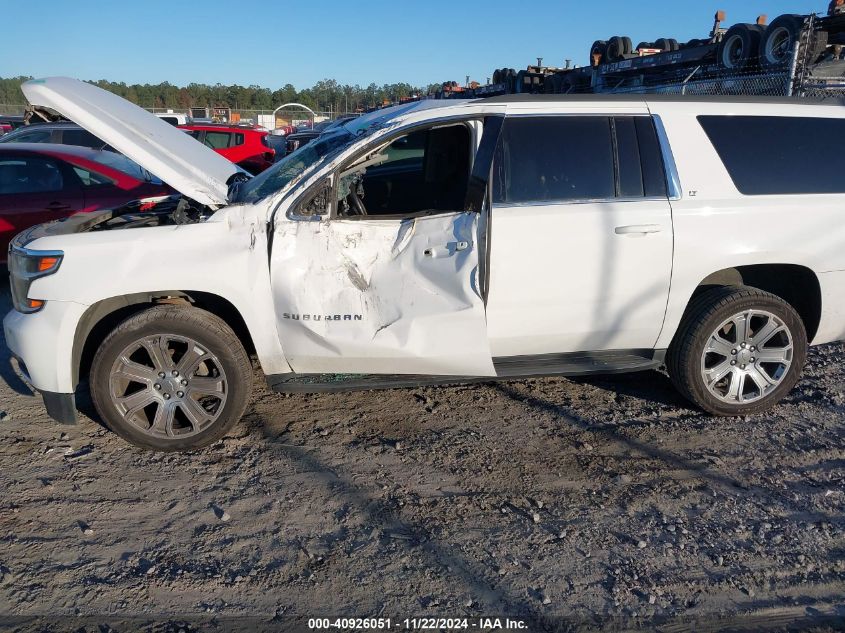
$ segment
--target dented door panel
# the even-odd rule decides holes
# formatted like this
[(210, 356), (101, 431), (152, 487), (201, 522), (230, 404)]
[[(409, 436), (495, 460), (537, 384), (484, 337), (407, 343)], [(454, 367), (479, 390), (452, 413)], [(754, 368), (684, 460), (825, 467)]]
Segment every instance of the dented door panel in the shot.
[(495, 376), (486, 330), (484, 306), (478, 284), (478, 213), (455, 213), (404, 219), (372, 219), (307, 222), (284, 221), (277, 224), (271, 260), (272, 282), (278, 329), (288, 362), (296, 373), (428, 374), (466, 376)]

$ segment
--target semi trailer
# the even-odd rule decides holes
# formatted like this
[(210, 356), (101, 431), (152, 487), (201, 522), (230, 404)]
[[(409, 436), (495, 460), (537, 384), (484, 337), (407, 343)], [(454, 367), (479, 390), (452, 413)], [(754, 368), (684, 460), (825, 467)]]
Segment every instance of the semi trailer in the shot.
[(488, 84), (459, 86), (456, 82), (443, 83), (437, 95), (442, 98), (470, 98), (518, 93), (549, 93), (688, 92), (692, 94), (724, 94), (801, 95), (829, 91), (845, 90), (845, 61), (842, 54), (845, 41), (845, 0), (831, 0), (826, 15), (784, 14), (771, 21), (764, 15), (759, 16), (755, 23), (741, 23), (725, 27), (726, 14), (721, 10), (716, 13), (713, 26), (707, 37), (682, 42), (666, 37), (640, 42), (634, 46), (630, 37), (618, 35), (595, 41), (590, 48), (587, 65), (574, 67), (569, 60), (561, 67), (544, 65), (542, 58), (520, 71), (508, 67), (495, 69)]

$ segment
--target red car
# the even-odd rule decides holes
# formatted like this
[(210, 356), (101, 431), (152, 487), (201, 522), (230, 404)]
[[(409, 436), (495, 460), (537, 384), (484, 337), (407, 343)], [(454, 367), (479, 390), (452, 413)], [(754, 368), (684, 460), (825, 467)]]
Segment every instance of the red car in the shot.
[(78, 213), (119, 207), (134, 201), (140, 202), (140, 210), (148, 210), (177, 193), (129, 159), (113, 152), (75, 146), (38, 143), (0, 143), (0, 263), (5, 263), (9, 241), (19, 232), (34, 225), (66, 217)]
[(235, 126), (215, 124), (192, 124), (179, 126), (198, 140), (247, 171), (255, 175), (273, 165), (275, 158), (275, 151), (268, 142), (268, 131), (262, 128), (251, 126)]

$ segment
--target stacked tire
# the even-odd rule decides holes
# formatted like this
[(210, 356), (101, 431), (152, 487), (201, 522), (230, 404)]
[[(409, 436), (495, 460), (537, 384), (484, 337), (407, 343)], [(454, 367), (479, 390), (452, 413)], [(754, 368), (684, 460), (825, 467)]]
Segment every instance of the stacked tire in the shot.
[(761, 40), (759, 54), (761, 66), (766, 69), (775, 69), (787, 66), (791, 61), (797, 46), (799, 59), (813, 64), (826, 49), (828, 42), (828, 34), (824, 31), (813, 31), (805, 32), (807, 18), (802, 15), (786, 14), (778, 17), (766, 28)]

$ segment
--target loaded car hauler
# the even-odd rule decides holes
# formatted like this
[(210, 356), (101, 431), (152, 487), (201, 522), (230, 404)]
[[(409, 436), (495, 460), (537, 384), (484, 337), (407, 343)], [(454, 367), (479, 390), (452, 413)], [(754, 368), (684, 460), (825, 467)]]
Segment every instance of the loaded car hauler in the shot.
[(755, 94), (775, 96), (790, 96), (794, 94), (816, 94), (818, 90), (845, 88), (845, 62), (842, 58), (842, 46), (845, 42), (845, 0), (832, 0), (826, 16), (786, 14), (768, 22), (767, 15), (760, 16), (754, 24), (737, 24), (724, 29), (725, 12), (717, 12), (713, 28), (707, 38), (682, 42), (669, 38), (641, 42), (634, 47), (629, 37), (617, 36), (595, 42), (589, 51), (589, 66), (557, 68), (543, 65), (542, 60), (519, 71), (509, 68), (495, 69), (490, 85), (457, 89), (453, 81), (445, 83), (437, 96), (447, 98), (471, 98), (520, 93), (570, 94), (575, 93), (664, 92), (702, 94)]

